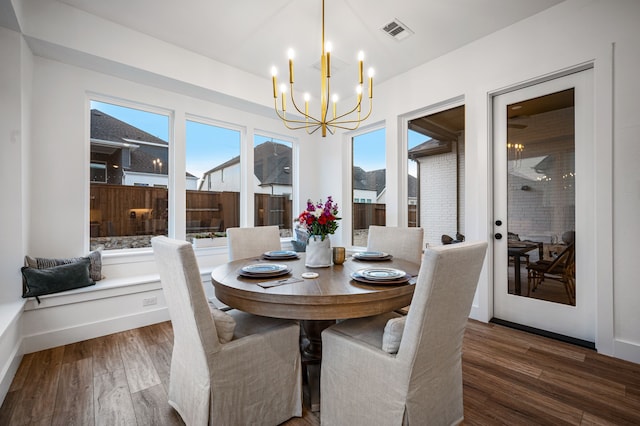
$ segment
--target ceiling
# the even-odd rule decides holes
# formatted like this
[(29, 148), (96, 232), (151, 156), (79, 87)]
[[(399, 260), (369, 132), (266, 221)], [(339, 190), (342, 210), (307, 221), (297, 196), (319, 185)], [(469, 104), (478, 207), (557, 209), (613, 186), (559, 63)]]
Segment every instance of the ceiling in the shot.
[[(295, 49), (295, 75), (297, 92), (309, 91), (313, 100), (319, 90), (319, 72), (316, 67), (320, 59), (322, 0), (182, 0), (178, 2), (166, 0), (59, 0), (60, 2), (240, 69), (269, 79), (272, 65), (279, 69), (279, 83), (287, 80), (287, 49)], [(561, 0), (406, 0), (383, 1), (358, 0), (327, 0), (325, 4), (325, 39), (333, 43), (331, 88), (343, 98), (353, 95), (357, 81), (357, 54), (361, 49), (365, 54), (365, 73), (370, 66), (375, 69), (374, 85), (515, 23), (563, 1)], [(400, 42), (380, 29), (395, 19), (407, 26), (414, 33)]]

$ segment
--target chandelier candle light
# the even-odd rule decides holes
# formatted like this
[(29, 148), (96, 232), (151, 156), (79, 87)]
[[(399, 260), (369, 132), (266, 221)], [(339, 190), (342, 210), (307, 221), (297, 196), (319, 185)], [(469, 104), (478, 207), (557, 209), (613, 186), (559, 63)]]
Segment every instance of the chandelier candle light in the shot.
[[(326, 137), (327, 131), (333, 135), (336, 129), (354, 130), (358, 128), (361, 122), (367, 119), (371, 113), (372, 108), (373, 82), (373, 68), (369, 69), (368, 91), (369, 105), (369, 110), (365, 117), (361, 117), (363, 89), (363, 79), (364, 55), (361, 51), (358, 56), (359, 67), (359, 83), (356, 88), (357, 100), (356, 105), (350, 110), (338, 116), (337, 109), (338, 97), (335, 93), (332, 97), (330, 91), (331, 63), (331, 46), (329, 42), (325, 43), (324, 18), (324, 0), (322, 0), (322, 43), (320, 67), (321, 74), (320, 117), (317, 118), (309, 114), (309, 102), (311, 98), (308, 93), (304, 93), (304, 112), (299, 108), (295, 100), (294, 91), (294, 79), (293, 50), (289, 49), (289, 73), (290, 95), (293, 106), (298, 113), (302, 115), (302, 119), (286, 118), (286, 84), (281, 84), (280, 89), (281, 99), (280, 108), (278, 108), (277, 69), (272, 66), (272, 76), (274, 103), (275, 111), (286, 127), (292, 130), (305, 129), (309, 135), (321, 129), (322, 137)], [(330, 97), (332, 101), (332, 118), (327, 117)]]

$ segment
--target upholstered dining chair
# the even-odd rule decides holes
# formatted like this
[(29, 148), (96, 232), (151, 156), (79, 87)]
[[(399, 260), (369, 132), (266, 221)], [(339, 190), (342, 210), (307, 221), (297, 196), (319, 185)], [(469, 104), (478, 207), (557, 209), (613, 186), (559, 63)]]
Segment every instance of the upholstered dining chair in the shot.
[(279, 229), (278, 226), (259, 226), (261, 227), (243, 228), (227, 228), (226, 232), (228, 239), (228, 251), (229, 261), (260, 255), (268, 251), (281, 250)]
[(300, 417), (302, 413), (301, 366), (299, 347), (299, 326), (296, 322), (256, 316), (236, 310), (226, 313), (210, 307), (205, 296), (196, 259), (191, 244), (161, 236), (154, 237), (151, 241), (173, 328), (174, 338), (169, 384), (169, 404), (179, 413), (186, 425), (204, 426), (210, 424), (230, 425), (253, 424), (277, 425), (292, 417)]
[(426, 249), (421, 265), (410, 310), (407, 316), (391, 313), (365, 318), (345, 320), (324, 330), (322, 336), (321, 399), (321, 422), (322, 426), (339, 425), (444, 425), (457, 424), (463, 420), (463, 389), (461, 363), (462, 339), (487, 248), (487, 242), (465, 242)]
[(415, 263), (420, 264), (422, 257), (424, 244), (423, 240), (424, 232), (423, 228), (419, 227), (393, 227), (370, 225), (368, 232), (368, 236), (367, 251), (380, 251), (388, 253), (395, 257)]
[[(368, 233), (368, 239), (367, 250), (385, 252), (390, 254), (397, 258), (409, 261), (417, 264), (421, 263), (423, 252), (423, 244), (424, 230), (420, 227), (393, 227), (370, 225)], [(407, 306), (397, 310), (397, 312), (405, 316), (411, 306)]]

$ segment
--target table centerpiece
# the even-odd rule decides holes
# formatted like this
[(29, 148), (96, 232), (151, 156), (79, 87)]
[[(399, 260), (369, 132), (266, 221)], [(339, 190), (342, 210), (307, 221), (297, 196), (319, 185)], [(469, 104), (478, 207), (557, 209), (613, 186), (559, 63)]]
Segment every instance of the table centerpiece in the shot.
[(308, 267), (329, 267), (332, 263), (331, 245), (329, 235), (334, 234), (338, 226), (337, 221), (341, 219), (338, 216), (338, 204), (334, 203), (330, 195), (325, 202), (320, 201), (314, 204), (311, 200), (308, 201), (306, 210), (302, 212), (296, 220), (307, 232), (309, 236), (306, 248), (306, 258), (305, 265)]

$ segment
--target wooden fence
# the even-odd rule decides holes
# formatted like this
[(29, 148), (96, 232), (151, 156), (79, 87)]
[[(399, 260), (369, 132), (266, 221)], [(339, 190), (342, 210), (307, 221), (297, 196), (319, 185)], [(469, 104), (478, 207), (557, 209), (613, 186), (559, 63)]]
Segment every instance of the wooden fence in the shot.
[[(138, 235), (155, 235), (166, 234), (168, 229), (168, 193), (167, 188), (97, 184), (91, 184), (90, 190), (91, 202), (90, 209), (91, 237)], [(186, 223), (187, 233), (223, 231), (228, 228), (239, 226), (240, 193), (235, 192), (186, 191)], [(282, 229), (291, 229), (293, 221), (292, 202), (287, 196), (264, 194), (255, 194), (255, 226), (277, 225)], [(355, 230), (367, 229), (371, 225), (386, 225), (386, 204), (361, 203), (353, 203), (353, 221)], [(409, 226), (416, 226), (417, 214), (416, 206), (409, 205)]]
[[(168, 192), (166, 188), (135, 186), (90, 184), (90, 209), (91, 237), (142, 235), (157, 235), (166, 234), (168, 229)], [(186, 206), (187, 233), (222, 231), (227, 228), (239, 226), (239, 192), (216, 192), (186, 191)]]
[[(134, 186), (91, 184), (90, 190), (91, 202), (90, 211), (91, 237), (143, 235), (158, 235), (167, 233), (168, 225), (168, 192), (166, 188)], [(186, 230), (187, 234), (223, 231), (230, 227), (239, 227), (240, 194), (235, 192), (193, 191), (189, 189), (186, 193)], [(282, 229), (291, 229), (293, 221), (292, 212), (292, 202), (286, 195), (255, 194), (255, 226), (277, 225)]]
[(277, 225), (281, 229), (291, 229), (293, 223), (292, 212), (292, 202), (288, 196), (282, 195), (260, 194), (256, 193), (254, 197), (255, 211), (255, 226), (260, 226)]
[(370, 225), (380, 225), (384, 226), (386, 223), (386, 204), (362, 203), (353, 203), (353, 218), (354, 230), (368, 229)]

